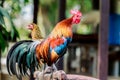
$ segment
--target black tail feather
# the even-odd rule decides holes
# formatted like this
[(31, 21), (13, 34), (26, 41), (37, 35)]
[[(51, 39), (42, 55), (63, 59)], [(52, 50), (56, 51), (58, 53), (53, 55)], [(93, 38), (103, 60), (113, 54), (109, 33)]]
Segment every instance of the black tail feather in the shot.
[(36, 58), (35, 53), (35, 49), (38, 43), (39, 42), (34, 42), (31, 40), (22, 40), (24, 41), (20, 41), (18, 42), (14, 45), (12, 47), (9, 51), (7, 57), (7, 63), (6, 61), (7, 65), (7, 69), (9, 74), (12, 75), (10, 74), (16, 75), (16, 77), (20, 80), (21, 78), (21, 76), (30, 74), (28, 73), (28, 69), (30, 72), (31, 80), (34, 80), (33, 75), (34, 72), (36, 67), (39, 67), (39, 64), (37, 59)]
[(32, 40), (22, 40), (24, 41), (20, 41), (18, 42), (14, 45), (12, 47), (9, 51), (8, 53), (6, 62), (7, 64), (6, 63), (8, 72), (11, 76), (11, 71), (9, 67), (10, 65), (9, 64), (10, 62), (9, 61), (11, 57), (12, 53), (16, 47), (25, 42), (32, 42)]

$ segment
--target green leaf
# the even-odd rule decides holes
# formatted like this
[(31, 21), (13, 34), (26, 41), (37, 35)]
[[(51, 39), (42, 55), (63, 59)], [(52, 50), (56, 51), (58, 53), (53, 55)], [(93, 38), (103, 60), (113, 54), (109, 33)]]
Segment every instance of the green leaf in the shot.
[(8, 48), (8, 43), (7, 42), (2, 35), (1, 30), (0, 33), (0, 47), (3, 52), (7, 46)]
[[(19, 36), (17, 29), (16, 29), (14, 24), (13, 23), (12, 19), (8, 12), (3, 8), (0, 6), (0, 31), (1, 29), (0, 34), (0, 48), (3, 52), (4, 50), (8, 45), (8, 41), (7, 43), (8, 40), (13, 41), (17, 40), (15, 39), (20, 37)], [(10, 29), (12, 30), (8, 31), (7, 31), (4, 19), (4, 17), (6, 17), (10, 23), (10, 26), (8, 27), (12, 27)]]
[(1, 16), (3, 16), (4, 18), (4, 16), (8, 18), (10, 20), (11, 20), (9, 14), (5, 9), (0, 6), (0, 10)]
[(0, 22), (2, 26), (5, 26), (4, 18), (2, 17), (6, 17), (10, 23), (11, 24), (10, 27), (11, 27), (10, 30), (11, 28), (10, 33), (11, 33), (10, 36), (12, 40), (17, 38), (18, 37), (19, 39), (19, 35), (17, 29), (16, 29), (14, 24), (13, 23), (12, 19), (7, 11), (1, 7), (0, 8), (0, 18), (1, 16)]
[(19, 34), (16, 28), (15, 27), (13, 23), (12, 25), (11, 32), (10, 30), (12, 40), (16, 38), (19, 38)]
[(30, 0), (24, 0), (24, 4), (27, 4), (29, 1)]
[(5, 26), (5, 24), (3, 16), (1, 12), (1, 9), (0, 11), (0, 23), (4, 28)]

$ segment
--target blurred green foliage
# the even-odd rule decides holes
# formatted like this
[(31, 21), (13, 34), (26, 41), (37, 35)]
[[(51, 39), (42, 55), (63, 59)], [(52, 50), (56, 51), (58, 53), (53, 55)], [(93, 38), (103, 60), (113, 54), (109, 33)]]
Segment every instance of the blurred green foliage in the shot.
[(92, 34), (92, 27), (93, 29), (92, 25), (88, 24), (90, 25), (83, 24), (85, 25), (81, 24), (83, 25), (79, 25), (77, 28), (76, 32), (79, 34), (84, 34), (84, 35), (88, 34)]
[[(28, 5), (26, 4), (30, 1), (28, 0), (24, 0), (22, 1), (24, 2), (19, 2), (23, 0), (6, 0), (7, 1), (1, 0), (0, 13), (0, 31), (1, 29), (0, 34), (0, 50), (4, 51), (7, 46), (8, 46), (8, 42), (11, 41), (16, 41), (17, 39), (18, 37), (19, 39), (19, 34), (12, 20), (17, 17), (17, 16), (20, 12), (23, 7), (21, 6), (26, 5)], [(6, 3), (7, 4), (7, 8), (4, 8), (3, 4)], [(8, 25), (10, 26), (7, 25), (6, 27), (6, 23), (10, 24)], [(8, 28), (11, 30), (6, 29)], [(22, 3), (24, 4), (19, 4)], [(6, 20), (7, 18), (7, 22)]]
[[(3, 52), (6, 46), (7, 48), (8, 44), (8, 41), (16, 41), (16, 40), (19, 36), (18, 32), (14, 25), (12, 20), (9, 14), (5, 9), (0, 6), (0, 31), (1, 29), (0, 34), (0, 48)], [(8, 31), (5, 23), (5, 19), (6, 17), (10, 24), (9, 26), (10, 28), (10, 31)]]
[(55, 25), (58, 19), (58, 1), (56, 0), (40, 0), (40, 5), (42, 9), (42, 10), (46, 12), (48, 18), (52, 24), (53, 27), (55, 27), (53, 25)]
[[(40, 0), (40, 6), (42, 7), (42, 11), (43, 9), (46, 13), (48, 18), (52, 24), (53, 28), (54, 26), (58, 21), (58, 14), (59, 14), (58, 10), (59, 6), (57, 5), (59, 5), (58, 0)], [(66, 17), (69, 17), (70, 15), (69, 11), (72, 9), (79, 9), (83, 14), (88, 12), (92, 10), (92, 0), (66, 0)]]
[(6, 0), (7, 8), (5, 9), (7, 9), (9, 13), (12, 18), (16, 18), (21, 11), (24, 6), (28, 4), (31, 0)]
[(91, 9), (92, 11), (92, 0), (67, 0), (67, 10), (71, 10), (69, 9), (74, 8), (76, 9), (76, 6), (78, 10), (79, 8), (82, 13), (86, 13), (90, 11)]

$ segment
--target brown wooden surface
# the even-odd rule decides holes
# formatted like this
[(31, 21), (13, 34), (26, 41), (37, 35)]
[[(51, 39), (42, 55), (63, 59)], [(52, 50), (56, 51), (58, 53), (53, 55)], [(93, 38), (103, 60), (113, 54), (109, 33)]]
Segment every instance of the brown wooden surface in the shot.
[(108, 33), (109, 19), (109, 0), (100, 0), (100, 15), (101, 17), (99, 31), (99, 37), (98, 52), (98, 78), (101, 80), (107, 80), (108, 72)]
[(116, 52), (111, 52), (109, 55), (109, 61), (113, 61), (113, 62), (117, 60), (120, 60), (120, 51), (114, 51)]
[(74, 32), (73, 37), (72, 43), (76, 43), (85, 44), (83, 43), (88, 44), (97, 44), (98, 42), (98, 34), (92, 34), (84, 35), (75, 33)]

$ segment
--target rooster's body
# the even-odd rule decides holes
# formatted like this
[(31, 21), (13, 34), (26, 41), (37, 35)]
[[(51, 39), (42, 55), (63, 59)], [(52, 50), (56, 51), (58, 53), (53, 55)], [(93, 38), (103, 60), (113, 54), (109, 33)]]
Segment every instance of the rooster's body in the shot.
[[(41, 41), (33, 41), (29, 40), (29, 41), (27, 40), (26, 42), (26, 40), (18, 42), (11, 48), (8, 54), (7, 59), (7, 68), (9, 73), (12, 74), (10, 73), (14, 74), (19, 77), (19, 74), (28, 74), (28, 71), (29, 69), (32, 75), (33, 73), (39, 66), (41, 61), (44, 63), (45, 63), (49, 66), (50, 66), (54, 63), (61, 57), (65, 54), (66, 49), (68, 45), (72, 40), (72, 24), (76, 23), (76, 24), (80, 22), (81, 13), (78, 11), (74, 12), (73, 10), (72, 14), (74, 14), (71, 18), (67, 19), (64, 20), (58, 23), (53, 30), (49, 36), (45, 39), (40, 42)], [(16, 64), (17, 62), (17, 66), (16, 68)], [(16, 69), (17, 68), (19, 69)]]

